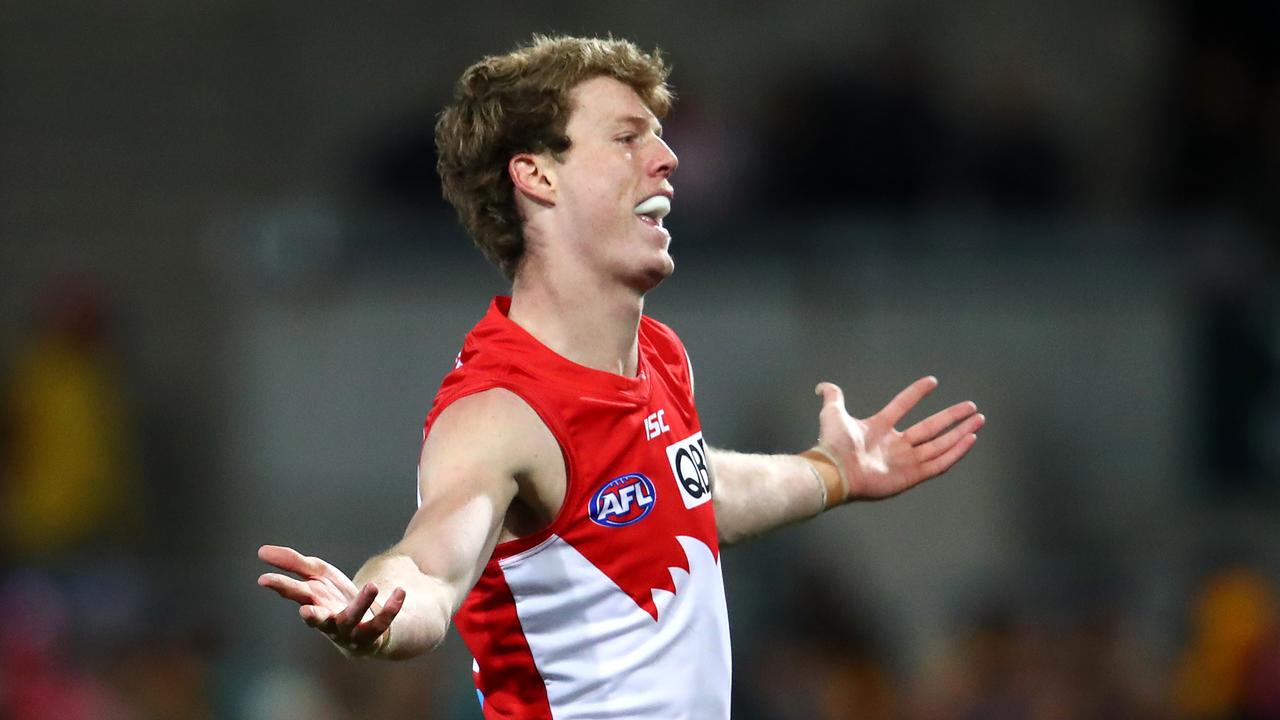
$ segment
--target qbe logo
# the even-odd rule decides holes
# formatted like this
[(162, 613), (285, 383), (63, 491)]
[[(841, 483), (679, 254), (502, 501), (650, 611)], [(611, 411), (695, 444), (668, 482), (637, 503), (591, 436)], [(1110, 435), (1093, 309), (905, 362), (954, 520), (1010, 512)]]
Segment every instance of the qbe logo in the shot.
[(589, 504), (589, 516), (594, 523), (608, 527), (620, 527), (633, 524), (641, 520), (652, 511), (656, 495), (652, 482), (643, 474), (631, 473), (613, 479), (604, 484), (593, 496)]
[(710, 500), (712, 495), (706, 448), (701, 431), (668, 446), (666, 450), (671, 467), (686, 508), (693, 508)]

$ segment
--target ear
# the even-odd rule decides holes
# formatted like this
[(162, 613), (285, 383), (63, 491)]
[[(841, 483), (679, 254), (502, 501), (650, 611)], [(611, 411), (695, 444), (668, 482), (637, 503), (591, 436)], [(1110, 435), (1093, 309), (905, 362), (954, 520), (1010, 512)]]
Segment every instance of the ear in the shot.
[(539, 204), (550, 207), (555, 205), (556, 185), (555, 178), (551, 171), (549, 158), (544, 155), (537, 155), (530, 153), (520, 153), (509, 159), (508, 172), (516, 191), (530, 200)]

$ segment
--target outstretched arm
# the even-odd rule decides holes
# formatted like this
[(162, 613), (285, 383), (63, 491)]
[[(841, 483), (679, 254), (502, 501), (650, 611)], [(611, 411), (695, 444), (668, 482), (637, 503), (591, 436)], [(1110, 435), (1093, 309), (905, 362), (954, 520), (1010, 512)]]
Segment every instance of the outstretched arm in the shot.
[(527, 469), (528, 459), (545, 456), (545, 443), (556, 443), (529, 407), (507, 391), (491, 390), (457, 400), (437, 418), (423, 446), (419, 475), (421, 503), (400, 542), (365, 563), (353, 580), (320, 558), (305, 557), (288, 547), (262, 546), (258, 557), (286, 573), (265, 573), (258, 583), (297, 603), (302, 621), (317, 629), (348, 655), (394, 658), (413, 657), (436, 647), (444, 638), (452, 616), (478, 578), (499, 537), (505, 512), (519, 490), (515, 478)]
[(925, 377), (911, 384), (879, 412), (865, 419), (855, 419), (846, 412), (842, 390), (832, 383), (820, 383), (814, 391), (824, 399), (819, 416), (819, 443), (798, 455), (751, 455), (715, 449), (711, 453), (717, 520), (722, 542), (731, 543), (814, 515), (847, 502), (888, 498), (945, 472), (968, 452), (985, 420), (971, 401), (955, 404), (899, 432), (895, 427), (938, 383), (934, 377)]

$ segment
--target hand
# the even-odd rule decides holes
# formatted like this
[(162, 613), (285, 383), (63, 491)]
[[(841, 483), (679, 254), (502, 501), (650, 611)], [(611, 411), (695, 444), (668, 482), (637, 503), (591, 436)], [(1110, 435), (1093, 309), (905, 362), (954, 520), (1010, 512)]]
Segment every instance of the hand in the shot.
[(320, 558), (304, 556), (290, 548), (264, 544), (258, 551), (259, 559), (282, 570), (300, 576), (301, 580), (277, 573), (265, 573), (258, 578), (258, 584), (273, 590), (283, 597), (299, 604), (299, 614), (307, 625), (318, 629), (343, 651), (352, 656), (370, 655), (382, 651), (390, 642), (389, 627), (406, 600), (404, 589), (396, 588), (381, 607), (374, 604), (379, 590), (372, 582), (359, 589), (345, 574)]
[(900, 493), (924, 481), (942, 474), (962, 458), (976, 442), (976, 432), (986, 423), (973, 402), (961, 402), (935, 414), (900, 432), (893, 427), (926, 395), (938, 386), (937, 378), (930, 376), (916, 381), (901, 392), (879, 412), (867, 419), (855, 419), (846, 412), (842, 390), (830, 382), (819, 383), (814, 391), (824, 399), (820, 415), (819, 448), (833, 458), (847, 487), (847, 500), (887, 498)]

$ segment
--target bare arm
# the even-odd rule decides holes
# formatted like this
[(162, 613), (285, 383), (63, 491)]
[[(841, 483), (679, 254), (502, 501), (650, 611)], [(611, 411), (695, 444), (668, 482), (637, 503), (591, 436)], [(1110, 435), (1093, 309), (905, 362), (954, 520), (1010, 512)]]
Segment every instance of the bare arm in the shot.
[(730, 544), (794, 522), (815, 516), (824, 510), (821, 482), (809, 463), (797, 455), (773, 455), (747, 454), (710, 447), (709, 452), (713, 481), (713, 495), (720, 543)]
[(445, 636), (451, 618), (480, 575), (498, 539), (506, 511), (518, 492), (517, 478), (546, 458), (548, 441), (558, 460), (558, 445), (534, 412), (516, 396), (504, 390), (490, 390), (457, 400), (438, 417), (423, 447), (418, 473), (422, 503), (411, 520), (402, 539), (391, 548), (367, 561), (352, 580), (319, 558), (306, 558), (288, 548), (265, 546), (258, 552), (262, 559), (302, 579), (276, 573), (263, 574), (258, 583), (299, 604), (300, 616), (350, 655), (372, 655), (395, 659), (415, 656), (435, 648)]
[(717, 522), (722, 543), (732, 543), (786, 525), (848, 502), (888, 498), (947, 471), (968, 452), (985, 420), (972, 402), (960, 402), (900, 432), (893, 428), (918, 402), (938, 385), (935, 378), (926, 376), (902, 391), (882, 411), (865, 419), (853, 419), (845, 409), (842, 391), (832, 383), (820, 383), (814, 391), (824, 398), (819, 417), (819, 442), (815, 447), (796, 455), (751, 455), (714, 449), (711, 454)]

